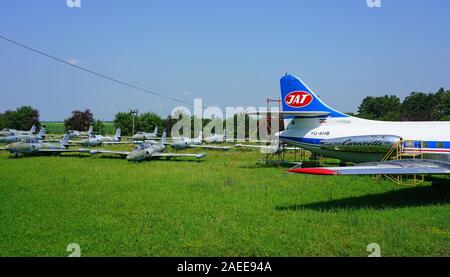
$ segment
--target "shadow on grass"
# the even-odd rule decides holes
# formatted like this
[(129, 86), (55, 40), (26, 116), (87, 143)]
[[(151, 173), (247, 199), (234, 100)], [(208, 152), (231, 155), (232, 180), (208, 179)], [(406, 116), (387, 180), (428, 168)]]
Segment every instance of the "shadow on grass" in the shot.
[(438, 184), (436, 185), (401, 189), (378, 194), (367, 195), (356, 197), (352, 197), (336, 200), (324, 201), (301, 205), (281, 206), (276, 207), (276, 210), (281, 211), (287, 210), (296, 211), (300, 211), (304, 209), (308, 209), (322, 211), (332, 211), (348, 209), (374, 209), (379, 210), (393, 208), (425, 206), (439, 204), (446, 204), (450, 203), (450, 186), (447, 184)]
[[(162, 157), (152, 157), (154, 158), (149, 158), (142, 161), (136, 162), (134, 163), (149, 162), (155, 162), (160, 161), (167, 162), (195, 162), (200, 163), (198, 162), (203, 162), (203, 159), (198, 159), (182, 157), (174, 157), (170, 158)], [(98, 155), (100, 156), (95, 156), (95, 159), (103, 159), (118, 160), (122, 160), (127, 161), (124, 156), (116, 155)]]
[(20, 154), (16, 156), (12, 154), (7, 157), (7, 158), (12, 159), (24, 159), (40, 157), (47, 157), (49, 158), (54, 157), (73, 158), (88, 158), (92, 157), (90, 154), (86, 153), (40, 153), (38, 154)]

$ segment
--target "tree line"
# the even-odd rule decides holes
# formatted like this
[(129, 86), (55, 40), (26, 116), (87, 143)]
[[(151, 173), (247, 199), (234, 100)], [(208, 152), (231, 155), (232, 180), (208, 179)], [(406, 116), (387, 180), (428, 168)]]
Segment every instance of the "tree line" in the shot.
[(413, 92), (402, 101), (395, 95), (386, 95), (377, 97), (369, 96), (364, 98), (355, 116), (368, 119), (391, 121), (450, 121), (450, 90), (445, 91), (444, 88), (440, 88), (436, 93)]
[[(450, 121), (450, 90), (445, 90), (441, 88), (435, 93), (412, 92), (402, 102), (397, 95), (371, 96), (364, 98), (356, 113), (350, 113), (348, 114), (367, 119), (390, 121)], [(133, 121), (134, 116), (134, 124), (135, 132), (139, 131), (152, 132), (156, 126), (160, 131), (164, 128), (170, 131), (179, 119), (180, 114), (173, 118), (170, 116), (163, 118), (152, 112), (143, 113), (136, 116), (128, 112), (118, 112), (115, 116), (113, 121), (116, 128), (121, 128), (123, 136), (128, 136), (132, 135)], [(38, 128), (41, 126), (40, 115), (38, 110), (30, 106), (22, 106), (14, 110), (8, 110), (0, 114), (0, 129), (7, 128), (22, 130), (28, 130), (34, 125)], [(103, 121), (94, 118), (93, 113), (88, 109), (83, 111), (77, 110), (73, 111), (69, 117), (64, 120), (65, 131), (74, 130), (87, 131), (92, 124), (95, 132), (102, 133), (105, 128)], [(225, 129), (226, 121), (233, 120), (235, 133), (238, 127), (237, 124), (239, 117), (245, 117), (246, 127), (252, 119), (247, 115), (236, 115), (231, 119), (213, 119), (216, 120), (221, 120)], [(196, 124), (204, 128), (212, 119), (202, 119), (191, 116), (192, 127), (191, 134), (196, 133), (200, 130), (194, 130), (194, 122), (201, 119), (201, 124)], [(248, 136), (248, 130), (245, 135)]]

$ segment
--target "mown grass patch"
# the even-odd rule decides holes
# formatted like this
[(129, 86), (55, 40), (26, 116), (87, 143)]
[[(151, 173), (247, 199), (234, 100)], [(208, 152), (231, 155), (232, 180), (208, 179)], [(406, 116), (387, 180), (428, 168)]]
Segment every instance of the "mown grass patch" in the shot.
[[(379, 242), (383, 256), (448, 256), (450, 252), (450, 190), (448, 186), (432, 186), (428, 183), (418, 187), (397, 187), (389, 181), (376, 181), (369, 177), (286, 175), (283, 168), (256, 166), (255, 162), (262, 156), (256, 151), (240, 151), (234, 149), (228, 152), (208, 151), (204, 161), (194, 161), (180, 158), (171, 161), (159, 160), (133, 163), (109, 156), (91, 156), (84, 154), (14, 158), (5, 153), (0, 153), (0, 250), (0, 256), (67, 256), (66, 246), (73, 242), (80, 244), (83, 256), (367, 256), (366, 248), (369, 243)], [(125, 149), (131, 146), (116, 146), (110, 148)]]

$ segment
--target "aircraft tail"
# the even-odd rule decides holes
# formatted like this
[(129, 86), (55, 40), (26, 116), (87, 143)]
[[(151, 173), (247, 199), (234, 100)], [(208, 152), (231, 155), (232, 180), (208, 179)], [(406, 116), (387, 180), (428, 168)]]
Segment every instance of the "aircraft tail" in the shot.
[(153, 134), (156, 135), (157, 135), (158, 131), (158, 126), (155, 126), (155, 128)]
[(31, 133), (36, 133), (36, 127), (37, 126), (33, 125), (30, 130)]
[(326, 117), (347, 117), (349, 116), (332, 108), (331, 108), (322, 101), (306, 84), (297, 77), (291, 74), (287, 74), (280, 79), (281, 94), (282, 110), (284, 112), (303, 112), (307, 113), (318, 112), (323, 112), (327, 113)]
[(117, 131), (116, 132), (115, 136), (116, 138), (120, 138), (121, 136), (121, 129), (119, 128), (115, 130)]
[(46, 128), (45, 127), (41, 127), (40, 131), (39, 131), (38, 135), (43, 137), (44, 136), (46, 135)]
[(166, 141), (166, 135), (167, 137), (166, 132), (166, 130), (164, 129), (162, 134), (161, 141), (161, 145), (165, 145)]
[(92, 132), (93, 134), (93, 127), (91, 124), (88, 130), (88, 131), (89, 136)]
[(60, 142), (61, 145), (65, 147), (69, 145), (69, 141), (70, 137), (68, 133), (65, 133), (62, 140)]

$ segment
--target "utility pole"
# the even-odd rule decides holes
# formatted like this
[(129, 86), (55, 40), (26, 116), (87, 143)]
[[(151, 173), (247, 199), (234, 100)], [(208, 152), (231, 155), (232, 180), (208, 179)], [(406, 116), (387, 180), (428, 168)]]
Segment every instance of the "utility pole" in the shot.
[(129, 109), (129, 112), (132, 116), (132, 135), (136, 134), (135, 133), (135, 117), (136, 117), (138, 113), (138, 109)]

